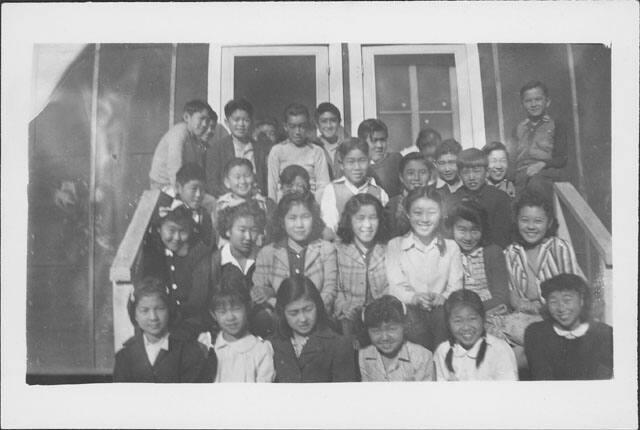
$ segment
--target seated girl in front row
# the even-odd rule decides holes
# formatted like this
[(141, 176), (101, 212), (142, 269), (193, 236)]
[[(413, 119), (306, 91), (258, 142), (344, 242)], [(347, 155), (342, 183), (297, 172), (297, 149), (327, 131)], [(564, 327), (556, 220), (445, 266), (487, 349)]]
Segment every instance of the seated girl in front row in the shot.
[(368, 332), (372, 345), (359, 351), (359, 362), (362, 382), (387, 381), (431, 381), (435, 378), (433, 355), (428, 349), (406, 340), (404, 334), (404, 327), (406, 316), (406, 306), (393, 296), (385, 295), (366, 306), (361, 315)]
[(532, 323), (525, 332), (525, 349), (532, 379), (537, 380), (575, 380), (610, 379), (613, 375), (613, 349), (612, 328), (605, 324), (590, 320), (589, 316), (591, 297), (587, 283), (579, 276), (571, 274), (561, 274), (545, 281), (541, 285), (542, 295), (546, 301), (546, 307), (550, 317), (547, 321)]
[(453, 292), (445, 302), (445, 315), (449, 332), (449, 339), (438, 346), (435, 353), (436, 372), (437, 380), (457, 381), (466, 380), (518, 380), (518, 373), (515, 355), (508, 343), (485, 332), (484, 323), (485, 312), (483, 303), (479, 296), (472, 291), (464, 289)]
[(433, 351), (438, 344), (447, 338), (447, 331), (445, 326), (442, 306), (449, 295), (454, 291), (462, 288), (463, 272), (460, 249), (454, 241), (444, 238), (441, 227), (443, 215), (440, 193), (431, 187), (420, 187), (409, 192), (404, 203), (411, 227), (411, 231), (404, 235), (393, 239), (387, 244), (386, 267), (391, 294), (397, 297), (409, 307), (407, 339)]
[(327, 314), (331, 315), (336, 294), (337, 273), (336, 250), (332, 244), (320, 238), (324, 225), (320, 217), (319, 209), (312, 194), (293, 193), (284, 195), (278, 205), (273, 220), (273, 234), (274, 242), (264, 247), (258, 252), (251, 293), (254, 303), (261, 304), (268, 303), (273, 306), (278, 289), (283, 280), (292, 276), (303, 275), (309, 278), (320, 292)]
[(322, 298), (311, 280), (305, 276), (297, 275), (283, 280), (277, 293), (276, 311), (278, 318), (276, 333), (272, 340), (276, 377), (276, 382), (351, 382), (356, 380), (356, 358), (352, 340), (348, 337), (338, 335), (329, 328), (328, 318)]
[(211, 382), (211, 376), (204, 352), (195, 340), (185, 340), (172, 336), (171, 329), (177, 313), (175, 305), (168, 297), (165, 286), (159, 279), (147, 277), (135, 285), (133, 296), (127, 305), (130, 318), (136, 329), (136, 335), (125, 342), (123, 348), (116, 353), (113, 382), (150, 382), (169, 383), (186, 382)]
[(341, 324), (343, 334), (348, 335), (355, 334), (360, 342), (364, 342), (364, 332), (361, 319), (362, 307), (388, 293), (388, 284), (385, 266), (385, 260), (387, 229), (382, 205), (377, 198), (369, 194), (356, 194), (347, 201), (338, 226), (337, 234), (341, 240), (336, 243), (338, 266), (338, 293), (336, 299), (336, 318)]

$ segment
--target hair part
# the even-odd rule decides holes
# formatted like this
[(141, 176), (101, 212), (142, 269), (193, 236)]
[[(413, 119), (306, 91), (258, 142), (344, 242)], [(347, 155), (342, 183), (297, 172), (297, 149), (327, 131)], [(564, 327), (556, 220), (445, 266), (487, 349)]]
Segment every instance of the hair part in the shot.
[(342, 213), (340, 219), (336, 233), (344, 244), (349, 244), (353, 243), (355, 236), (352, 225), (353, 218), (362, 207), (367, 206), (373, 206), (376, 212), (379, 221), (378, 228), (373, 240), (375, 244), (386, 243), (390, 236), (386, 214), (380, 201), (372, 195), (367, 193), (354, 195), (348, 200)]
[(281, 283), (276, 294), (276, 305), (275, 309), (276, 317), (276, 326), (275, 335), (283, 339), (289, 339), (293, 334), (290, 326), (288, 325), (285, 314), (285, 308), (292, 302), (302, 299), (307, 299), (313, 302), (316, 307), (316, 321), (315, 328), (324, 328), (329, 326), (329, 321), (322, 298), (318, 290), (312, 281), (304, 275), (297, 275), (284, 279)]

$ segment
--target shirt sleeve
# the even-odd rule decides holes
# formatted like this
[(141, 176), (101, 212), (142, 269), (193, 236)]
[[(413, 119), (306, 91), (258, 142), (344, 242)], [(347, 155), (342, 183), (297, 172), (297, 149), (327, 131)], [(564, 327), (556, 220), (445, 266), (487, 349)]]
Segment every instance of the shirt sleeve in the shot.
[(566, 129), (563, 123), (555, 121), (554, 137), (554, 141), (552, 153), (552, 158), (545, 162), (547, 168), (562, 168), (566, 166), (568, 159), (567, 140)]
[(364, 358), (364, 349), (359, 350), (358, 358), (359, 366), (361, 377), (361, 381), (364, 382), (370, 382), (374, 381)]
[(315, 155), (314, 159), (316, 179), (316, 190), (315, 192), (316, 198), (321, 197), (324, 190), (326, 186), (330, 183), (330, 179), (329, 170), (326, 157), (322, 148), (315, 146)]
[(323, 262), (324, 280), (321, 295), (327, 311), (330, 316), (332, 313), (337, 291), (337, 277), (338, 273), (337, 266), (337, 252), (334, 245), (329, 242), (323, 242)]
[(256, 259), (254, 272), (252, 278), (253, 284), (253, 288), (260, 288), (271, 289), (275, 294), (275, 291), (270, 281), (271, 256), (272, 246), (268, 246), (261, 249), (258, 253)]
[(515, 354), (512, 348), (507, 343), (500, 343), (492, 345), (496, 349), (495, 362), (491, 364), (494, 366), (495, 372), (492, 379), (495, 380), (507, 380), (514, 381), (518, 380), (518, 369)]
[(182, 359), (180, 365), (180, 382), (191, 383), (211, 382), (209, 376), (205, 353), (195, 340), (184, 345), (185, 350), (182, 355)]
[(278, 187), (279, 183), (279, 160), (278, 156), (280, 144), (276, 144), (269, 153), (267, 161), (268, 171), (268, 197), (277, 202)]
[(383, 207), (385, 207), (389, 202), (389, 197), (387, 193), (384, 189), (381, 188), (380, 200)]
[(335, 232), (337, 229), (339, 215), (338, 213), (336, 201), (335, 190), (332, 185), (328, 185), (323, 192), (320, 205), (321, 209), (322, 219), (325, 223), (328, 228)]
[(433, 356), (431, 352), (425, 348), (425, 349), (421, 351), (416, 368), (415, 377), (415, 381), (431, 381), (435, 380), (435, 366)]
[(189, 139), (189, 135), (185, 128), (184, 132), (181, 128), (175, 127), (175, 133), (171, 133), (166, 136), (168, 138), (167, 157), (167, 173), (171, 185), (175, 187), (176, 174), (182, 165), (182, 155), (185, 142)]
[(434, 357), (435, 377), (436, 381), (448, 381), (450, 377), (448, 369), (446, 367), (445, 360), (446, 354), (448, 350), (448, 346), (444, 349), (439, 346), (436, 350)]
[(256, 382), (273, 382), (275, 377), (275, 373), (273, 357), (274, 353), (272, 345), (269, 341), (264, 341), (262, 353), (258, 361), (257, 365), (256, 378)]
[(401, 254), (400, 243), (401, 239), (390, 241), (387, 247), (387, 250), (385, 263), (390, 293), (406, 304), (410, 304), (416, 293), (415, 289), (410, 284), (407, 276), (402, 268), (401, 261)]
[(444, 297), (448, 298), (451, 293), (456, 290), (462, 289), (464, 272), (462, 262), (462, 256), (459, 248), (456, 243), (452, 241), (448, 241), (447, 245), (447, 252), (451, 252), (451, 259), (449, 265), (449, 275), (446, 287), (443, 293)]

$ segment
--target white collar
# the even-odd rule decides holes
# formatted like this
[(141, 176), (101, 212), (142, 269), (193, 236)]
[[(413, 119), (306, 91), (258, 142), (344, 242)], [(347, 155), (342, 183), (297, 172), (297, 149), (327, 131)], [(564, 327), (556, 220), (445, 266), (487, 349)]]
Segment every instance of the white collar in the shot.
[(567, 339), (575, 339), (581, 337), (586, 334), (589, 328), (589, 323), (584, 322), (579, 325), (576, 329), (572, 330), (565, 330), (556, 326), (557, 325), (553, 324), (553, 329), (558, 335)]
[(145, 348), (154, 348), (159, 349), (157, 350), (163, 349), (168, 351), (169, 347), (169, 333), (167, 332), (159, 341), (155, 342), (150, 342), (144, 334), (143, 333), (144, 344)]
[[(482, 343), (483, 337), (480, 337), (472, 347), (468, 350), (461, 346), (460, 344), (456, 343), (453, 348), (453, 352), (454, 356), (458, 357), (462, 357), (466, 356), (473, 359), (477, 358), (480, 347)], [(488, 334), (484, 338), (486, 341), (487, 345), (491, 345), (492, 341), (490, 339)]]
[(434, 237), (434, 238), (427, 246), (418, 238), (417, 238), (413, 232), (409, 232), (406, 236), (403, 237), (401, 243), (401, 247), (403, 250), (407, 250), (413, 247), (423, 252), (426, 252), (433, 248), (436, 248), (438, 240), (438, 237)]
[(357, 187), (352, 183), (344, 176), (343, 176), (333, 182), (338, 183), (344, 183), (347, 188), (354, 194), (365, 193), (370, 185), (373, 186), (377, 186), (375, 179), (369, 176), (366, 181), (359, 187)]
[(452, 193), (458, 190), (463, 184), (460, 178), (458, 176), (458, 180), (452, 185), (451, 185), (438, 176), (437, 180), (436, 181), (436, 188), (438, 189), (447, 186), (448, 188)]
[(230, 347), (234, 349), (238, 352), (246, 352), (250, 350), (261, 340), (252, 334), (248, 334), (243, 337), (232, 342), (227, 341), (224, 337), (222, 330), (218, 335), (215, 342), (214, 349), (218, 351), (224, 348)]
[(253, 265), (255, 263), (255, 259), (247, 258), (244, 270), (238, 261), (231, 252), (229, 243), (226, 243), (221, 250), (221, 265), (226, 265), (224, 264), (231, 263), (239, 269), (246, 275), (248, 271)]

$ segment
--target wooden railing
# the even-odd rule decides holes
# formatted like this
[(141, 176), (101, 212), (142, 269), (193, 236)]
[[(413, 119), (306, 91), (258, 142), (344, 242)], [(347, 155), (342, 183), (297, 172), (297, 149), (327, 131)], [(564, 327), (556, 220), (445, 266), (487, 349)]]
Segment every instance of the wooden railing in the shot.
[[(611, 235), (584, 199), (571, 183), (565, 182), (554, 183), (554, 205), (559, 224), (558, 236), (572, 243), (571, 237), (568, 229), (563, 206), (567, 208), (572, 217), (577, 223), (585, 237), (585, 244), (586, 266), (583, 268), (586, 276), (597, 291), (601, 290), (604, 304), (602, 319), (610, 325), (612, 321), (612, 276), (613, 272), (612, 251), (612, 242)], [(592, 249), (597, 253), (598, 267), (592, 267)]]
[(159, 190), (146, 190), (142, 195), (112, 264), (110, 272), (110, 278), (113, 290), (113, 310), (114, 346), (116, 353), (125, 341), (134, 334), (134, 329), (129, 318), (127, 307), (127, 303), (133, 290), (133, 277), (140, 258), (140, 252), (145, 233), (148, 227), (155, 209), (160, 194)]

